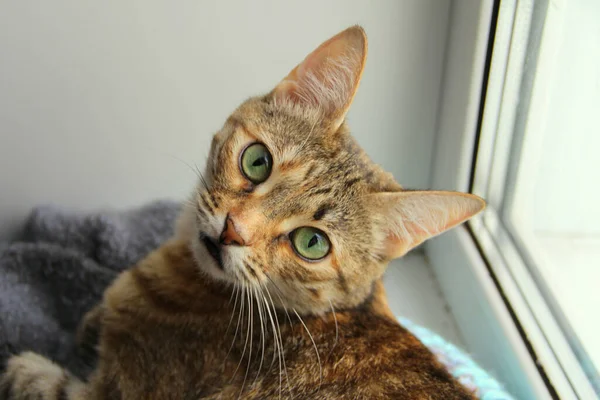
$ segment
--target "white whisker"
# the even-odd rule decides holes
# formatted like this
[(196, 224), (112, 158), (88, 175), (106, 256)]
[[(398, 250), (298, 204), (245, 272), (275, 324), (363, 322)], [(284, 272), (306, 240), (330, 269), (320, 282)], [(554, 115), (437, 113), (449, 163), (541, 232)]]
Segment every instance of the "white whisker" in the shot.
[(291, 327), (293, 324), (291, 318), (288, 312), (288, 310), (282, 297), (283, 293), (280, 289), (271, 278), (267, 276), (270, 281), (273, 285), (273, 286), (276, 290), (276, 294), (278, 297), (280, 301)]
[[(241, 290), (241, 305), (235, 332), (233, 337), (232, 342), (224, 361), (224, 365), (226, 363), (233, 348), (234, 347), (241, 320), (241, 318), (243, 314), (245, 302), (244, 298), (245, 290), (245, 289), (242, 285)], [(232, 381), (235, 375), (235, 374), (234, 374), (231, 379)]]
[[(234, 283), (234, 290), (232, 290), (232, 293), (229, 300), (228, 304), (231, 304), (231, 302), (233, 299), (234, 295), (237, 291), (238, 284), (236, 283), (238, 282)], [(237, 295), (236, 297), (236, 302), (237, 300)]]
[[(279, 398), (281, 398), (282, 392), (282, 357), (280, 344), (278, 338), (277, 330), (275, 324), (273, 316), (271, 312), (271, 307), (268, 302), (264, 294), (263, 297), (271, 324), (273, 332), (274, 338), (274, 342), (276, 346), (279, 363)], [(275, 312), (275, 310), (272, 311)]]
[(315, 342), (313, 337), (305, 323), (296, 310), (297, 309), (293, 309), (293, 311), (296, 315), (300, 321), (304, 328), (308, 334), (315, 350), (316, 355), (319, 366), (320, 374), (320, 380), (319, 389), (321, 388), (323, 376), (322, 366), (319, 353)]
[(201, 176), (200, 172), (196, 165), (196, 169), (193, 168), (189, 163), (182, 159), (170, 153), (162, 153), (166, 155), (167, 155), (173, 159), (174, 159), (180, 162), (186, 166), (195, 174), (197, 178), (200, 178)]
[(254, 291), (257, 302), (257, 306), (259, 315), (261, 331), (261, 341), (262, 347), (261, 358), (256, 376), (252, 385), (254, 385), (260, 374), (262, 367), (264, 359), (265, 351), (265, 331), (264, 327), (263, 306), (262, 300), (258, 293), (259, 289), (255, 287)]
[(328, 357), (329, 357), (337, 345), (338, 344), (339, 334), (338, 320), (337, 319), (336, 312), (330, 299), (327, 301), (329, 301), (332, 312), (334, 319), (335, 322), (336, 336), (335, 342), (328, 355)]
[[(232, 379), (233, 380), (243, 361), (245, 355), (250, 333), (250, 318), (248, 318), (248, 323), (244, 345), (243, 351), (237, 366), (233, 374)], [(250, 304), (249, 291), (245, 290), (246, 295), (246, 299), (248, 302), (248, 308), (249, 313), (251, 312), (250, 308)]]
[[(230, 319), (227, 329), (225, 333), (225, 337), (228, 333), (230, 328), (237, 308), (239, 291), (239, 287), (237, 283), (234, 284), (234, 289), (232, 292), (232, 298), (234, 293), (235, 293), (235, 300), (234, 305)], [(230, 304), (231, 302), (231, 297), (229, 303)]]
[(250, 306), (249, 307), (249, 333), (250, 339), (248, 361), (246, 371), (244, 378), (238, 398), (241, 398), (251, 365), (252, 358), (253, 342), (253, 333), (254, 317), (253, 319), (254, 313), (254, 298), (249, 289), (248, 293)]
[(268, 296), (272, 306), (273, 310), (273, 314), (275, 318), (276, 325), (278, 329), (279, 335), (280, 351), (281, 355), (281, 359), (283, 366), (283, 370), (285, 374), (288, 387), (291, 396), (293, 399), (293, 394), (289, 378), (287, 371), (287, 367), (285, 361), (285, 354), (283, 351), (283, 342), (278, 318), (276, 308), (269, 290), (266, 286), (265, 288)]

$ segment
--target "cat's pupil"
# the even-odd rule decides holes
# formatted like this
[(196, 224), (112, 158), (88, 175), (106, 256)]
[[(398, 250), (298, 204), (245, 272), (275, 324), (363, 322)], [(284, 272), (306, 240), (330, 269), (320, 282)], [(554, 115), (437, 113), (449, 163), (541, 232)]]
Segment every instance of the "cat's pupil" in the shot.
[(263, 165), (267, 163), (267, 160), (265, 156), (258, 158), (253, 162), (252, 166), (257, 167)]
[(310, 240), (309, 239), (308, 246), (309, 248), (317, 244), (318, 240), (318, 237), (315, 235), (314, 234)]

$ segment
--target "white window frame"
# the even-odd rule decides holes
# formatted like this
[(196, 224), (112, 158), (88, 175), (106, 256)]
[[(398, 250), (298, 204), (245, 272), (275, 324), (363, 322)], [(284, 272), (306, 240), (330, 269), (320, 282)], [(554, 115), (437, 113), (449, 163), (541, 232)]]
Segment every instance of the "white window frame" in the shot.
[[(566, 398), (592, 399), (597, 397), (537, 285), (498, 215), (503, 203), (505, 181), (524, 73), (524, 63), (531, 32), (542, 29), (532, 25), (534, 12), (544, 12), (553, 23), (543, 27), (543, 36), (560, 35), (560, 7), (547, 8), (534, 0), (506, 0), (499, 2), (490, 1), (454, 1), (451, 7), (446, 60), (439, 114), (436, 148), (433, 159), (432, 188), (475, 192), (488, 200), (489, 208), (467, 226), (453, 230), (426, 244), (426, 252), (457, 322), (467, 348), (482, 365), (501, 380), (515, 397), (525, 399)], [(531, 100), (526, 129), (540, 129), (529, 124), (542, 124), (544, 98), (533, 96)], [(536, 74), (532, 84), (537, 91), (549, 82), (546, 74)], [(540, 60), (551, 60), (553, 49), (542, 44), (537, 55)], [(476, 147), (477, 151), (477, 172), (471, 181)]]

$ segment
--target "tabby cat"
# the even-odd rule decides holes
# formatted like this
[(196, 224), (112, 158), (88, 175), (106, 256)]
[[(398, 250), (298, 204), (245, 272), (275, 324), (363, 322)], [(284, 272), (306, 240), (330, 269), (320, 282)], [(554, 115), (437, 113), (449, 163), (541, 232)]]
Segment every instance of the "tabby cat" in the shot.
[(45, 358), (30, 352), (11, 357), (0, 383), (4, 397), (11, 400), (32, 399), (275, 399), (471, 399), (475, 396), (453, 379), (430, 351), (396, 321), (388, 307), (381, 279), (390, 260), (400, 257), (425, 240), (467, 220), (484, 208), (484, 201), (473, 195), (453, 192), (404, 190), (391, 175), (372, 163), (350, 134), (344, 119), (359, 84), (367, 52), (367, 41), (363, 29), (354, 25), (323, 43), (287, 75), (270, 93), (245, 101), (228, 119), (213, 139), (205, 171), (181, 216), (174, 237), (134, 267), (122, 273), (105, 293), (103, 302), (86, 316), (79, 333), (85, 346), (88, 337), (97, 336), (98, 363), (95, 372), (84, 382)]

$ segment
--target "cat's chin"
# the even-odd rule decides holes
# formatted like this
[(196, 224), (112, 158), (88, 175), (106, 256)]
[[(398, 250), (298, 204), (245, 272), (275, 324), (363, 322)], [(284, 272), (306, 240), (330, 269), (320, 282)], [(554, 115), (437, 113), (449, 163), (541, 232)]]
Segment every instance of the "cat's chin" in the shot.
[(205, 244), (195, 238), (190, 239), (190, 246), (198, 269), (210, 277), (218, 281), (233, 283), (231, 277), (225, 271), (221, 264), (215, 260), (215, 259), (210, 253)]
[(240, 255), (233, 249), (226, 250), (222, 249), (219, 252), (211, 247), (215, 245), (211, 240), (200, 240), (196, 237), (190, 241), (190, 246), (192, 250), (197, 267), (208, 276), (217, 281), (231, 284), (242, 283), (248, 279), (241, 275), (241, 270), (235, 266), (239, 261)]

